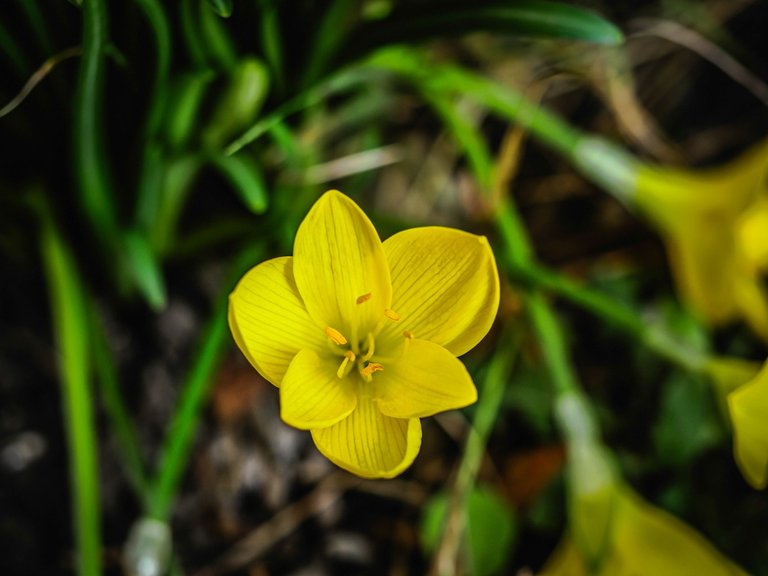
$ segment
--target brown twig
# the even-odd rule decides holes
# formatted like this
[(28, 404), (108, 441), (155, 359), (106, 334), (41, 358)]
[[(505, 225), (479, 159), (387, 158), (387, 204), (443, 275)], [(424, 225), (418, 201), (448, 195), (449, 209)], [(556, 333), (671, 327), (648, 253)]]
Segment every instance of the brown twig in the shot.
[(32, 74), (20, 91), (13, 99), (0, 110), (0, 118), (9, 114), (19, 106), (28, 96), (32, 91), (53, 69), (58, 64), (67, 59), (80, 55), (82, 51), (78, 45), (77, 47), (68, 48), (46, 60), (41, 67)]

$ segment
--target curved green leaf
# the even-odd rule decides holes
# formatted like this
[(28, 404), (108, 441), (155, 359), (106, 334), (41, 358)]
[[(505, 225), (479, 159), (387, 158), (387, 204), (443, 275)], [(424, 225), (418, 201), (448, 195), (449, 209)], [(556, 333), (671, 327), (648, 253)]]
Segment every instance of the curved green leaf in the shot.
[(402, 4), (386, 18), (359, 27), (350, 42), (351, 53), (356, 54), (384, 45), (408, 41), (415, 41), (478, 31), (491, 31), (513, 35), (578, 40), (607, 45), (616, 45), (623, 42), (624, 36), (618, 28), (593, 11), (561, 3), (542, 0), (524, 0), (513, 2), (509, 0), (490, 2), (479, 5), (475, 2), (434, 2), (423, 4)]
[(249, 210), (254, 213), (259, 214), (266, 211), (268, 204), (268, 196), (265, 184), (259, 166), (253, 161), (243, 155), (235, 156), (218, 155), (212, 158), (211, 162), (228, 181)]

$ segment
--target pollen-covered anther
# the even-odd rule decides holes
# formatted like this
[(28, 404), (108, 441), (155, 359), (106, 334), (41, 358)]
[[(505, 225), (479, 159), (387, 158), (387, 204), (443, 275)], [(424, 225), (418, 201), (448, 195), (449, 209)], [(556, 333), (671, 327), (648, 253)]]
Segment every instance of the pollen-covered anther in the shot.
[(408, 330), (403, 331), (403, 335), (406, 339), (411, 340), (415, 337), (414, 336), (412, 332)]
[(346, 375), (346, 371), (348, 366), (350, 362), (354, 362), (356, 357), (354, 353), (349, 349), (345, 354), (342, 362), (337, 370), (337, 374), (338, 378), (342, 379)]
[(370, 376), (376, 372), (383, 371), (384, 369), (383, 365), (376, 363), (370, 362), (360, 370), (360, 374), (364, 377)]
[(367, 293), (357, 297), (356, 302), (359, 305), (371, 299), (372, 295), (372, 293)]
[(348, 342), (346, 338), (337, 330), (329, 326), (327, 326), (324, 331), (327, 336), (336, 344), (341, 346), (342, 345), (346, 345)]
[(385, 308), (384, 313), (385, 316), (391, 320), (395, 321), (399, 321), (400, 317), (397, 313), (392, 310), (388, 308)]

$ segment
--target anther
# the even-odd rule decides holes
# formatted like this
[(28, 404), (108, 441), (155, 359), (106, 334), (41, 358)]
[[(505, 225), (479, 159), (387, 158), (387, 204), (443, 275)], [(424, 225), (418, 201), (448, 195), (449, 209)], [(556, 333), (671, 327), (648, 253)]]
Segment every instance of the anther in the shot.
[(346, 338), (337, 330), (329, 326), (327, 326), (324, 331), (327, 336), (337, 345), (344, 345), (348, 342)]
[(406, 330), (402, 333), (405, 338), (410, 340), (414, 338), (412, 331)]
[(360, 370), (360, 374), (364, 377), (371, 376), (373, 373), (384, 370), (384, 368), (381, 364), (375, 363), (369, 363)]
[(361, 304), (371, 299), (372, 295), (372, 293), (367, 293), (360, 296), (356, 299), (356, 304), (360, 305)]
[(388, 308), (385, 308), (384, 313), (385, 316), (391, 320), (395, 321), (399, 321), (400, 317), (397, 313), (392, 310)]
[(346, 369), (350, 362), (354, 362), (355, 358), (355, 354), (351, 351), (348, 350), (345, 354), (343, 360), (338, 369), (336, 374), (340, 379), (344, 378)]

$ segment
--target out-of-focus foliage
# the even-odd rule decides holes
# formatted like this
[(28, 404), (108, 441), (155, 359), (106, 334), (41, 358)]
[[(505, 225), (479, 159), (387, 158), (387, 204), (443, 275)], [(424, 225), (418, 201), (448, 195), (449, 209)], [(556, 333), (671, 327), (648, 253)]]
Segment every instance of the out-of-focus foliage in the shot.
[[(112, 573), (173, 570), (270, 573), (428, 573), (503, 574), (544, 569), (545, 573), (664, 574), (768, 573), (765, 494), (766, 432), (763, 425), (765, 369), (767, 236), (765, 34), (768, 8), (763, 0), (596, 1), (292, 0), (6, 0), (0, 7), (0, 263), (4, 300), (0, 318), (0, 504), (9, 521), (0, 522), (0, 556), (12, 564), (7, 573)], [(292, 253), (297, 228), (314, 201), (328, 188), (340, 188), (366, 209), (382, 238), (418, 225), (451, 225), (488, 238), (500, 267), (501, 303), (495, 326), (476, 350), (461, 358), (479, 386), (479, 405), (425, 425), (421, 454), (404, 477), (384, 483), (354, 483), (336, 474), (279, 419), (274, 390), (246, 372), (226, 329), (226, 301), (237, 279), (257, 262)], [(415, 528), (426, 509), (424, 552)], [(670, 553), (681, 569), (669, 572)]]

